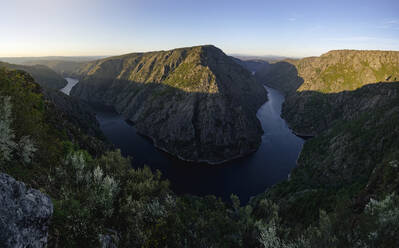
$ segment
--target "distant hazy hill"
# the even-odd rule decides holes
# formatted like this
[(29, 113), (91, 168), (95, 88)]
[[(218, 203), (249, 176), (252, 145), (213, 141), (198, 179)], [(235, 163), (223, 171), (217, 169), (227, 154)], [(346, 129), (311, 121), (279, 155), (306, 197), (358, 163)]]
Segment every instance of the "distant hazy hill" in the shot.
[(142, 53), (136, 53), (102, 59), (82, 66), (76, 73), (80, 75), (81, 81), (72, 89), (71, 94), (90, 102), (99, 102), (113, 106), (128, 119), (134, 122), (139, 132), (152, 138), (156, 146), (184, 159), (196, 161), (205, 161), (216, 163), (242, 156), (254, 151), (258, 148), (262, 131), (259, 121), (256, 117), (256, 112), (259, 107), (266, 99), (266, 93), (263, 87), (255, 81), (250, 72), (236, 63), (219, 49), (213, 46), (199, 46), (165, 51)]
[(36, 61), (38, 60), (35, 60), (31, 61), (27, 61), (23, 63), (26, 65), (42, 65), (46, 66), (50, 68), (59, 74), (65, 77), (72, 76), (75, 71), (81, 66), (87, 62), (68, 61), (58, 60), (42, 60)]
[(75, 56), (71, 57), (65, 56), (47, 56), (45, 57), (6, 57), (0, 58), (0, 61), (3, 61), (9, 63), (21, 65), (30, 65), (28, 66), (37, 65), (43, 65), (48, 67), (59, 74), (65, 77), (70, 76), (74, 76), (73, 73), (76, 70), (83, 64), (88, 62), (100, 59), (106, 56)]
[(5, 67), (11, 69), (22, 70), (28, 72), (35, 80), (35, 81), (43, 87), (51, 89), (55, 89), (57, 90), (62, 88), (66, 86), (67, 85), (67, 81), (60, 75), (46, 66), (40, 65), (28, 66), (11, 64), (2, 62), (0, 62), (0, 67)]
[(40, 62), (53, 61), (57, 61), (78, 62), (84, 62), (93, 61), (99, 59), (105, 58), (107, 56), (44, 56), (42, 57), (0, 57), (0, 61), (17, 64), (24, 64), (32, 62), (32, 61), (40, 63)]
[(269, 62), (285, 60), (286, 59), (290, 59), (289, 57), (273, 55), (257, 56), (253, 55), (235, 54), (231, 54), (231, 56), (239, 59), (245, 61), (265, 61)]

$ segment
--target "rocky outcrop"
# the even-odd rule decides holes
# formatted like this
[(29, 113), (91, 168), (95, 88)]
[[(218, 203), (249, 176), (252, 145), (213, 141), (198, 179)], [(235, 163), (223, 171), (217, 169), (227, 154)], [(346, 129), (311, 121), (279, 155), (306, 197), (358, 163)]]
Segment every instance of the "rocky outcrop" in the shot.
[(92, 103), (98, 102), (113, 106), (128, 119), (133, 122), (140, 133), (151, 138), (156, 146), (182, 159), (199, 162), (218, 163), (249, 154), (257, 149), (261, 141), (262, 128), (259, 121), (256, 117), (256, 111), (266, 99), (266, 93), (263, 87), (255, 81), (250, 72), (239, 65), (217, 48), (213, 46), (201, 46), (197, 47), (184, 48), (167, 51), (131, 54), (104, 59), (85, 65), (77, 72), (82, 80), (72, 89), (71, 94)]
[(24, 183), (17, 181), (13, 178), (0, 172), (0, 246), (5, 248), (10, 247), (31, 247), (33, 248), (46, 247), (47, 243), (48, 230), (49, 222), (53, 212), (53, 206), (49, 197), (37, 190), (27, 188)]

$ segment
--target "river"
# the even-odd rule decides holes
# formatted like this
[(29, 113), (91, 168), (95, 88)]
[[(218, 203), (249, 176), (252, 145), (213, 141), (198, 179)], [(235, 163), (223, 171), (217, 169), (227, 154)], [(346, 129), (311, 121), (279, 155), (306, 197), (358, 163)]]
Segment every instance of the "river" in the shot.
[(65, 87), (60, 90), (62, 92), (68, 95), (69, 95), (71, 90), (72, 90), (73, 86), (75, 86), (79, 81), (79, 80), (71, 78), (65, 78), (65, 79), (68, 83)]
[[(269, 187), (286, 179), (296, 164), (296, 160), (305, 141), (293, 134), (284, 120), (280, 117), (282, 104), (285, 97), (277, 90), (267, 87), (268, 95), (268, 101), (259, 108), (257, 116), (261, 123), (264, 131), (259, 149), (251, 155), (219, 165), (200, 164), (181, 161), (154, 147), (149, 139), (137, 134), (135, 128), (131, 125), (119, 114), (111, 110), (96, 110), (96, 116), (100, 124), (101, 129), (109, 141), (121, 150), (123, 155), (133, 157), (132, 166), (137, 168), (145, 165), (161, 171), (164, 179), (168, 179), (171, 183), (171, 187), (177, 194), (210, 195), (215, 195), (227, 201), (232, 193), (239, 196), (242, 203), (246, 203), (250, 197), (263, 192)], [(78, 80), (66, 78), (68, 85), (62, 90), (67, 95)]]

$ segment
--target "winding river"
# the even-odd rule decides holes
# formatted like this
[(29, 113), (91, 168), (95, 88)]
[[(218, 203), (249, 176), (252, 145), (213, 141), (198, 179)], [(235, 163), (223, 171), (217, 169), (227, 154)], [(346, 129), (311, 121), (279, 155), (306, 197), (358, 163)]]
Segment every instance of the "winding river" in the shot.
[[(121, 115), (111, 110), (96, 110), (96, 116), (104, 133), (108, 140), (121, 150), (124, 155), (133, 157), (133, 167), (139, 167), (145, 165), (161, 171), (164, 178), (171, 182), (171, 187), (177, 194), (210, 195), (215, 195), (225, 200), (229, 199), (231, 194), (237, 194), (243, 203), (247, 202), (250, 197), (265, 191), (267, 187), (285, 180), (296, 164), (296, 160), (304, 143), (303, 139), (294, 135), (280, 116), (284, 96), (277, 90), (267, 87), (268, 95), (268, 101), (259, 108), (257, 116), (261, 122), (264, 132), (261, 145), (257, 151), (249, 156), (225, 163), (221, 165), (213, 165), (199, 164), (181, 161), (154, 147), (149, 139), (137, 134), (135, 128), (127, 123)], [(66, 78), (68, 85), (62, 91), (68, 95), (71, 89), (78, 81), (74, 79)]]

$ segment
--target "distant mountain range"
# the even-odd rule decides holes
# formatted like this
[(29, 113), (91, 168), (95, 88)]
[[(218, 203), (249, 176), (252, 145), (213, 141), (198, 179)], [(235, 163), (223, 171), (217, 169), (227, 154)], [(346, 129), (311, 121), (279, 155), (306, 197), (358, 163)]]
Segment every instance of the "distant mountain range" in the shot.
[(254, 55), (236, 54), (228, 54), (231, 56), (245, 61), (252, 60), (257, 60), (266, 61), (270, 62), (283, 60), (288, 59), (294, 59), (297, 57), (291, 57), (272, 55), (266, 55), (260, 56)]
[(26, 63), (30, 64), (34, 62), (40, 63), (42, 61), (58, 61), (79, 62), (84, 62), (91, 61), (107, 57), (108, 56), (44, 56), (40, 57), (0, 57), (0, 61), (17, 64), (26, 64)]

